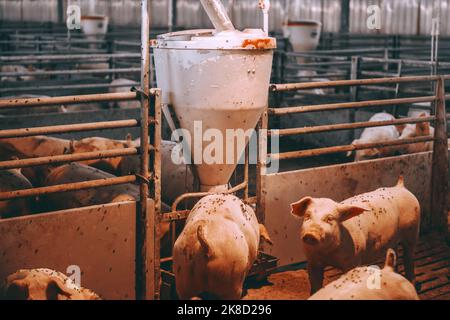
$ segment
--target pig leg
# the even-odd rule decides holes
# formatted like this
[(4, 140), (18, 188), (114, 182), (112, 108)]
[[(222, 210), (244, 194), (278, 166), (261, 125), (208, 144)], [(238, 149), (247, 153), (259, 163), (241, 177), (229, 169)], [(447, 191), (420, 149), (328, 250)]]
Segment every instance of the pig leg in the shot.
[(310, 263), (308, 263), (308, 271), (311, 288), (311, 292), (310, 290), (311, 295), (315, 293), (323, 287), (324, 271), (324, 267), (319, 265), (315, 265)]
[(402, 243), (404, 254), (404, 259), (405, 275), (408, 280), (412, 283), (415, 284), (414, 262), (414, 256), (415, 244), (406, 242)]

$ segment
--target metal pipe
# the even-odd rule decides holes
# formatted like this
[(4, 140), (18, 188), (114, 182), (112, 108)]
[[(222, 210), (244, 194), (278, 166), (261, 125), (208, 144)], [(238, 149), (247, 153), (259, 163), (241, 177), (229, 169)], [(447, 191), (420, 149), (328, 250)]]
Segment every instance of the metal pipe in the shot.
[(278, 116), (290, 114), (301, 113), (324, 111), (336, 110), (351, 109), (355, 108), (356, 109), (369, 107), (384, 106), (400, 104), (406, 104), (422, 102), (432, 102), (436, 100), (436, 96), (423, 96), (425, 97), (408, 98), (390, 99), (378, 100), (374, 100), (357, 102), (337, 103), (333, 104), (311, 105), (294, 107), (280, 108), (269, 108), (269, 115), (278, 115)]
[(100, 102), (125, 101), (133, 100), (137, 99), (137, 92), (125, 92), (123, 93), (109, 93), (103, 94), (81, 95), (70, 96), (33, 98), (11, 99), (12, 98), (4, 99), (0, 99), (0, 109), (12, 108), (35, 107), (54, 105), (80, 104)]
[(422, 142), (434, 141), (434, 137), (414, 137), (416, 138), (398, 140), (387, 142), (372, 143), (355, 145), (350, 145), (320, 148), (309, 150), (297, 151), (275, 154), (268, 154), (274, 160), (285, 160), (303, 158), (323, 155), (335, 153), (342, 153), (365, 149), (378, 148), (392, 146), (404, 145)]
[(433, 121), (436, 119), (433, 115), (429, 117), (415, 118), (410, 118), (391, 120), (386, 121), (364, 122), (359, 122), (339, 124), (325, 125), (309, 127), (301, 128), (279, 129), (273, 130), (269, 130), (269, 135), (285, 136), (303, 134), (324, 132), (364, 128), (378, 127), (390, 125), (407, 124), (428, 122)]
[(103, 60), (107, 60), (113, 58), (139, 58), (141, 54), (129, 53), (115, 53), (111, 54), (104, 54), (90, 55), (86, 54), (74, 55), (32, 55), (9, 57), (0, 56), (0, 62), (16, 62), (24, 60), (29, 61), (40, 61), (44, 60), (55, 61), (80, 60), (85, 60), (92, 61), (100, 59)]
[(110, 121), (78, 124), (60, 125), (20, 129), (0, 130), (0, 138), (13, 138), (34, 136), (39, 135), (54, 134), (75, 132), (103, 130), (107, 129), (128, 128), (135, 127), (139, 125), (139, 121), (134, 119), (127, 120)]
[(274, 84), (270, 85), (270, 91), (283, 91), (300, 90), (307, 89), (324, 88), (346, 86), (358, 86), (376, 84), (390, 84), (403, 83), (418, 82), (437, 81), (439, 77), (435, 76), (412, 76), (410, 77), (401, 77), (389, 78), (369, 79), (346, 80), (332, 81), (320, 82), (302, 83), (280, 84)]
[(41, 76), (62, 75), (72, 75), (89, 74), (87, 75), (96, 74), (100, 74), (123, 73), (135, 73), (140, 72), (140, 68), (119, 68), (117, 69), (108, 69), (86, 70), (62, 70), (46, 71), (24, 72), (0, 72), (0, 77), (4, 77), (27, 76)]
[[(1, 88), (0, 93), (10, 92), (11, 91), (15, 93), (23, 92), (38, 91), (58, 91), (72, 89), (88, 89), (107, 88), (124, 87), (124, 85), (112, 85), (110, 83), (106, 84), (93, 84), (59, 85), (44, 86), (26, 87), (22, 87), (16, 88), (18, 87)], [(138, 85), (138, 83), (134, 84), (135, 83), (130, 83), (125, 86), (131, 86)], [(33, 81), (33, 83), (35, 82), (37, 81)]]
[(45, 165), (65, 163), (109, 158), (138, 155), (138, 148), (124, 148), (122, 149), (116, 149), (100, 151), (73, 154), (50, 156), (35, 158), (16, 160), (4, 161), (0, 162), (0, 170), (14, 169), (32, 167), (36, 166)]
[[(149, 73), (150, 67), (149, 40), (150, 22), (149, 17), (150, 3), (146, 0), (141, 0), (141, 7), (141, 89), (144, 94), (141, 97), (141, 137), (140, 172), (141, 180), (139, 185), (140, 189), (140, 199), (136, 209), (136, 248), (135, 281), (135, 294), (137, 300), (145, 300), (149, 298), (149, 294), (153, 294), (158, 291), (157, 286), (153, 277), (148, 277), (148, 266), (150, 262), (148, 259), (148, 237), (155, 241), (156, 237), (148, 232), (149, 225), (148, 208), (149, 184), (148, 186), (149, 176), (149, 122), (148, 124), (149, 116), (150, 99), (149, 90), (150, 84)], [(150, 274), (154, 274), (153, 267)], [(153, 224), (153, 230), (157, 226)]]
[[(194, 198), (199, 198), (207, 196), (212, 194), (216, 194), (213, 192), (194, 192), (192, 193), (186, 193), (180, 196), (176, 199), (172, 205), (172, 211), (176, 213), (177, 209), (178, 204), (187, 199)], [(231, 194), (240, 190), (245, 189), (246, 185), (249, 181), (245, 181), (240, 184), (224, 192), (221, 193), (226, 194)]]
[(200, 0), (201, 3), (208, 16), (217, 32), (228, 31), (236, 30), (235, 29), (231, 21), (226, 12), (226, 10), (220, 0)]
[(94, 180), (87, 181), (61, 185), (56, 185), (52, 186), (29, 189), (4, 192), (0, 192), (0, 201), (16, 199), (37, 196), (46, 194), (67, 192), (72, 191), (76, 191), (103, 187), (130, 183), (134, 183), (136, 180), (136, 176), (132, 175), (120, 177), (104, 179)]

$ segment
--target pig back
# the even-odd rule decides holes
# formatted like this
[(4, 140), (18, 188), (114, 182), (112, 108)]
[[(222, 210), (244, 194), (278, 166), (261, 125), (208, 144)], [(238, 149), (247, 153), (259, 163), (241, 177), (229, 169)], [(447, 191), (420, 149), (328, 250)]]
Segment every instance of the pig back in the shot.
[(417, 232), (420, 216), (420, 207), (418, 202), (414, 195), (401, 185), (390, 188), (381, 188), (371, 192), (359, 195), (344, 201), (341, 203), (362, 206), (369, 210), (342, 223), (352, 235), (357, 249), (359, 248), (364, 249), (365, 261), (369, 262), (380, 255), (384, 254), (384, 250), (388, 247), (394, 247), (399, 242), (405, 239), (406, 235)]
[[(32, 189), (33, 187), (29, 180), (25, 177), (17, 170), (5, 170), (0, 172), (0, 192), (15, 191), (15, 190)], [(23, 199), (17, 199), (2, 201), (0, 201), (0, 218), (8, 218), (26, 215), (32, 213), (32, 201), (28, 198)]]
[(238, 198), (232, 195), (227, 195), (218, 194), (214, 195), (208, 196), (199, 201), (192, 210), (186, 221), (186, 226), (199, 220), (214, 221), (230, 221), (237, 225), (237, 226), (246, 237), (247, 242), (251, 244), (255, 243), (259, 244), (259, 225), (253, 209), (246, 205)]
[[(42, 197), (43, 202), (52, 210), (61, 210), (109, 203), (116, 198), (127, 195), (136, 200), (139, 199), (139, 191), (138, 187), (132, 184), (125, 184), (123, 185), (111, 186), (93, 189), (89, 189), (71, 192), (67, 192), (56, 194), (50, 194)], [(73, 183), (78, 182), (114, 178), (115, 176), (94, 168), (85, 165), (74, 163), (53, 169), (45, 180), (44, 185), (48, 186)]]
[(407, 279), (387, 268), (381, 269), (376, 269), (372, 267), (360, 267), (352, 270), (345, 274), (322, 289), (309, 298), (309, 300), (419, 300), (414, 287)]

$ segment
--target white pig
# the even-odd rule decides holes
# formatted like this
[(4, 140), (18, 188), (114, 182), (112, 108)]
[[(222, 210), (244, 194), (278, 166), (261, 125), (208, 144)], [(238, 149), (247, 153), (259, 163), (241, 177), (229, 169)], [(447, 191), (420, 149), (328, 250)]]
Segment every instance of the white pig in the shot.
[(13, 274), (8, 276), (0, 291), (0, 298), (7, 300), (100, 300), (100, 297), (92, 291), (78, 286), (69, 278), (65, 275), (59, 272), (50, 269), (40, 268), (42, 269), (24, 270), (20, 270)]
[[(135, 201), (139, 199), (139, 188), (135, 185), (130, 183), (128, 184), (109, 186), (101, 188), (81, 190), (77, 191), (54, 194), (42, 195), (42, 202), (47, 205), (49, 210), (62, 210), (109, 203), (113, 203), (127, 201)], [(78, 182), (114, 178), (115, 176), (97, 169), (84, 165), (75, 163), (61, 166), (52, 170), (44, 182), (44, 186), (49, 186), (74, 183)]]
[[(371, 143), (387, 142), (397, 140), (400, 134), (397, 128), (393, 124), (388, 126), (374, 127), (369, 128), (365, 128), (362, 133), (360, 138), (353, 141), (351, 145), (357, 145)], [(380, 157), (394, 155), (397, 151), (396, 147), (384, 147), (380, 148), (376, 148), (361, 150), (356, 151), (355, 161), (360, 161)], [(395, 120), (395, 117), (390, 114), (384, 112), (382, 113), (378, 113), (371, 117), (369, 121), (370, 122), (386, 121)], [(353, 152), (349, 152), (346, 156), (350, 156)]]
[[(431, 127), (429, 122), (421, 122), (423, 123), (411, 124), (406, 124), (403, 128), (402, 133), (399, 139), (410, 139), (416, 137), (422, 137), (427, 136), (434, 137), (435, 128)], [(405, 145), (401, 147), (401, 153), (416, 153), (428, 151), (433, 151), (433, 144), (432, 140), (427, 142), (423, 142)], [(427, 117), (427, 113), (420, 113), (419, 118)]]
[[(29, 137), (5, 139), (0, 139), (0, 160), (8, 161), (12, 158), (17, 158), (21, 159), (42, 157), (62, 155), (66, 153), (70, 148), (70, 140), (61, 139), (43, 136), (32, 136), (34, 137)], [(21, 170), (23, 175), (35, 186), (40, 186), (49, 172), (50, 168), (49, 166), (38, 166), (31, 168), (25, 168)]]
[[(74, 154), (100, 151), (124, 149), (134, 147), (133, 141), (131, 140), (131, 136), (127, 136), (127, 140), (116, 140), (100, 137), (93, 137), (87, 138), (77, 141), (72, 141), (70, 145), (70, 149), (68, 153)], [(96, 159), (92, 160), (80, 161), (79, 163), (85, 164), (107, 172), (113, 174), (119, 174), (119, 164), (123, 161), (124, 157), (113, 157), (115, 158)]]
[(378, 267), (359, 267), (352, 270), (326, 286), (308, 299), (310, 300), (420, 300), (414, 287), (406, 278), (395, 272), (396, 262), (396, 254), (392, 249), (388, 249), (384, 268), (380, 270)]
[(219, 299), (240, 299), (242, 294), (244, 281), (254, 262), (256, 260), (261, 236), (269, 240), (267, 233), (263, 226), (259, 225), (254, 211), (238, 198), (232, 195), (223, 195), (218, 194), (208, 196), (200, 200), (192, 210), (186, 222), (185, 228), (175, 243), (173, 251), (173, 268), (175, 275), (177, 292), (180, 299), (189, 299), (197, 297)]
[[(136, 82), (129, 79), (119, 78), (120, 79), (116, 79), (111, 82), (112, 87), (109, 89), (110, 93), (119, 93), (130, 92), (132, 88), (135, 84)], [(114, 107), (117, 106), (121, 109), (129, 109), (140, 108), (141, 105), (139, 101), (119, 101), (121, 102), (111, 103), (110, 107)]]
[[(27, 189), (31, 189), (34, 187), (32, 185), (26, 177), (22, 175), (20, 170), (13, 169), (11, 170), (0, 170), (0, 192), (4, 192), (20, 190)], [(32, 206), (33, 204), (31, 198), (25, 198), (23, 199), (15, 199), (3, 201), (0, 201), (0, 219), (5, 218), (10, 218), (14, 217), (23, 216), (32, 213)]]
[(322, 288), (324, 267), (331, 266), (347, 271), (357, 266), (371, 263), (382, 256), (388, 248), (395, 248), (399, 243), (403, 244), (406, 276), (410, 281), (414, 281), (414, 252), (419, 232), (420, 216), (420, 205), (415, 196), (405, 188), (402, 176), (393, 188), (383, 188), (347, 199), (339, 203), (330, 199), (306, 197), (295, 203), (291, 204), (291, 212), (294, 216), (304, 218), (300, 233), (308, 263), (308, 270), (311, 286), (311, 294)]

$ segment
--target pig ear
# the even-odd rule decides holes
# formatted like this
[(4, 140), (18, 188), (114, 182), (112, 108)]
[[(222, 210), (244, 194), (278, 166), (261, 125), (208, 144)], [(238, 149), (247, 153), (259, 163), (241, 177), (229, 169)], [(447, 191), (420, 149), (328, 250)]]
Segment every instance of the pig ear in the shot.
[(369, 209), (359, 206), (344, 204), (339, 204), (337, 209), (340, 215), (339, 217), (341, 222), (342, 222), (357, 216), (361, 214), (366, 211), (369, 211)]
[(421, 123), (417, 123), (416, 128), (416, 135), (419, 136), (426, 136), (430, 135), (430, 123), (428, 122), (423, 122)]
[(304, 216), (306, 210), (308, 206), (309, 206), (313, 199), (310, 197), (304, 197), (299, 201), (291, 204), (291, 214), (295, 216), (300, 217)]

